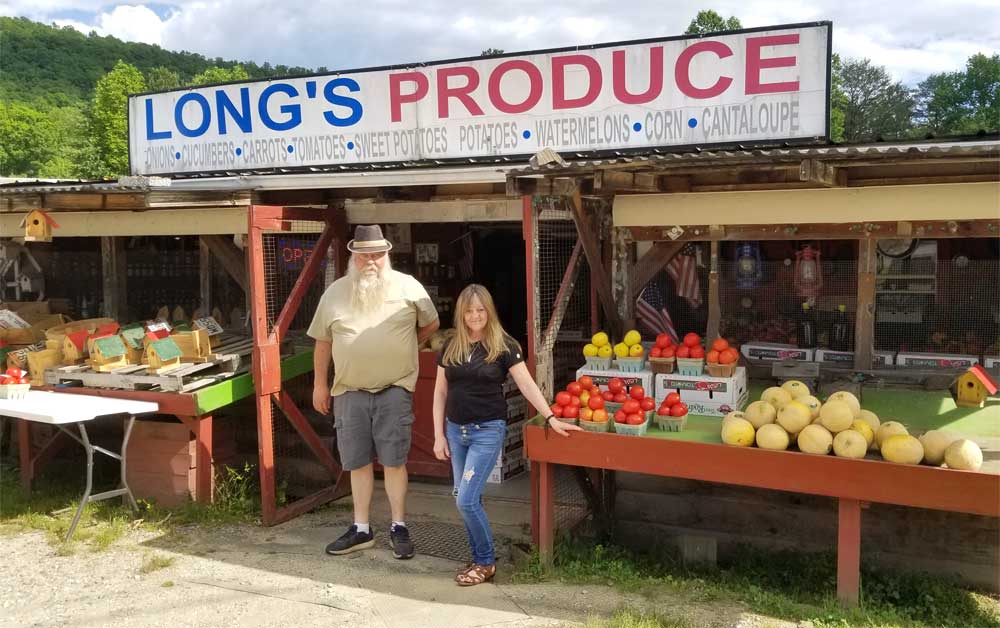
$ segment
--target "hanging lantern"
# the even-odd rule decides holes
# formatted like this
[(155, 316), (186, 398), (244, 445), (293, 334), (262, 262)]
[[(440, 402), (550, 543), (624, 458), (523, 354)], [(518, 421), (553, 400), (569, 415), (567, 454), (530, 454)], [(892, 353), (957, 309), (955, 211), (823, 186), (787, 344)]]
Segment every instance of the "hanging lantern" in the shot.
[(818, 295), (823, 282), (822, 275), (822, 267), (820, 261), (820, 251), (806, 243), (796, 254), (793, 282), (796, 294), (801, 297), (814, 297)]
[(736, 283), (738, 289), (749, 289), (758, 287), (762, 276), (762, 267), (759, 243), (755, 242), (743, 242), (738, 245), (736, 256)]

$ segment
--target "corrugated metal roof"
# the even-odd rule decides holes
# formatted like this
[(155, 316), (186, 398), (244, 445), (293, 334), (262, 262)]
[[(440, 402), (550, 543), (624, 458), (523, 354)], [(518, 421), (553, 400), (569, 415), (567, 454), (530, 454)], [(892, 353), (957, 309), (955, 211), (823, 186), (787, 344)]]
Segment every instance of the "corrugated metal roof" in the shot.
[(610, 158), (567, 161), (565, 165), (556, 163), (512, 169), (510, 174), (514, 176), (543, 174), (547, 175), (633, 164), (637, 167), (668, 168), (673, 165), (690, 165), (702, 162), (710, 162), (715, 165), (732, 162), (739, 163), (758, 161), (797, 161), (809, 158), (827, 161), (881, 158), (888, 158), (905, 155), (933, 158), (937, 157), (974, 156), (1000, 156), (1000, 140), (991, 139), (980, 141), (963, 141), (928, 143), (908, 143), (810, 147), (733, 150), (695, 151), (671, 153), (657, 152), (650, 154), (624, 155)]

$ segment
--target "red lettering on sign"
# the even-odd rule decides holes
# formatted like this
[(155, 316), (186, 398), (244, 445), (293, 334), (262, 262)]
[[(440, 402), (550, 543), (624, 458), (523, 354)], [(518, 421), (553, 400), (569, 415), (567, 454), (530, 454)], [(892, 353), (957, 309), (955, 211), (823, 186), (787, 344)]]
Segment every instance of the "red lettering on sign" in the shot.
[[(586, 55), (569, 55), (561, 57), (553, 57), (552, 62), (552, 71), (553, 91), (552, 95), (553, 109), (566, 109), (584, 107), (591, 104), (597, 99), (602, 87), (602, 74), (600, 66), (594, 58)], [(588, 90), (583, 96), (570, 99), (565, 96), (565, 68), (572, 65), (581, 66), (585, 69), (588, 75)]]
[(762, 69), (786, 67), (795, 67), (797, 58), (794, 56), (776, 57), (761, 59), (761, 47), (794, 44), (799, 44), (799, 34), (792, 34), (750, 38), (746, 39), (746, 66), (745, 91), (746, 95), (795, 91), (799, 90), (799, 81), (793, 81), (770, 83), (761, 83), (760, 74)]
[[(403, 103), (414, 103), (426, 96), (429, 87), (427, 78), (422, 72), (404, 72), (389, 75), (391, 122), (401, 122), (401, 108)], [(415, 88), (410, 94), (401, 94), (401, 86), (403, 82), (415, 83)]]
[[(542, 92), (542, 77), (538, 68), (529, 61), (516, 59), (503, 62), (494, 69), (489, 78), (488, 89), (489, 98), (493, 106), (502, 113), (513, 114), (523, 113), (529, 110), (539, 102)], [(527, 75), (530, 85), (528, 94), (523, 102), (515, 104), (505, 101), (500, 90), (500, 85), (504, 75), (511, 71), (522, 71)]]
[[(449, 98), (457, 98), (471, 115), (484, 115), (483, 111), (470, 95), (479, 85), (479, 75), (475, 68), (468, 66), (438, 69), (437, 78), (438, 117), (443, 118), (449, 118)], [(451, 76), (464, 76), (466, 80), (465, 85), (452, 87), (448, 81)]]
[(613, 51), (612, 58), (613, 91), (616, 99), (625, 104), (641, 104), (649, 102), (657, 98), (661, 94), (663, 85), (663, 46), (657, 46), (649, 49), (650, 58), (649, 63), (650, 67), (649, 86), (645, 92), (633, 94), (628, 91), (626, 77), (626, 54), (624, 50)]
[(724, 92), (734, 80), (729, 76), (721, 76), (712, 87), (704, 88), (699, 88), (693, 85), (690, 80), (690, 64), (695, 55), (704, 52), (714, 53), (720, 60), (733, 55), (732, 50), (725, 44), (715, 41), (701, 41), (686, 48), (679, 56), (675, 66), (675, 82), (682, 93), (692, 98), (705, 99), (717, 96)]

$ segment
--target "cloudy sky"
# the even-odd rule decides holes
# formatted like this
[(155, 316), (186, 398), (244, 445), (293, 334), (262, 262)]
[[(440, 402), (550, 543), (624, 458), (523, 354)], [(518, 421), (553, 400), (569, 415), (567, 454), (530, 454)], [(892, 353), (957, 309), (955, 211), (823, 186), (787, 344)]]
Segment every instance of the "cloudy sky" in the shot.
[(635, 0), (625, 4), (604, 0), (493, 0), (489, 2), (436, 0), (269, 0), (166, 0), (156, 3), (115, 4), (96, 0), (6, 0), (0, 4), (0, 14), (22, 16), (134, 41), (158, 44), (166, 49), (198, 52), (209, 57), (336, 69), (433, 60), (478, 54), (488, 46), (514, 51), (680, 34), (699, 9), (712, 8), (726, 16), (735, 15), (747, 27), (819, 20), (833, 20), (834, 50), (847, 57), (867, 57), (887, 68), (896, 78), (913, 85), (930, 73), (960, 69), (971, 54), (1000, 52), (1000, 3), (996, 0), (815, 0), (806, 4), (780, 0), (714, 0), (710, 2), (650, 0)]

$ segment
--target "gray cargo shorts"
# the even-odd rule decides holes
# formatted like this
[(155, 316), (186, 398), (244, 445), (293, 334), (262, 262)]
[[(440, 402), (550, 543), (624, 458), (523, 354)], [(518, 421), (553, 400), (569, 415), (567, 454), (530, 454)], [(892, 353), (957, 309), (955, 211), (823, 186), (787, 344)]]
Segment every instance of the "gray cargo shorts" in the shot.
[(401, 387), (393, 386), (374, 393), (363, 391), (349, 391), (334, 397), (334, 425), (337, 435), (337, 443), (342, 467), (348, 471), (361, 468), (373, 462), (375, 458), (385, 467), (397, 467), (406, 463), (411, 444), (411, 427), (414, 421), (412, 402), (412, 393)]

